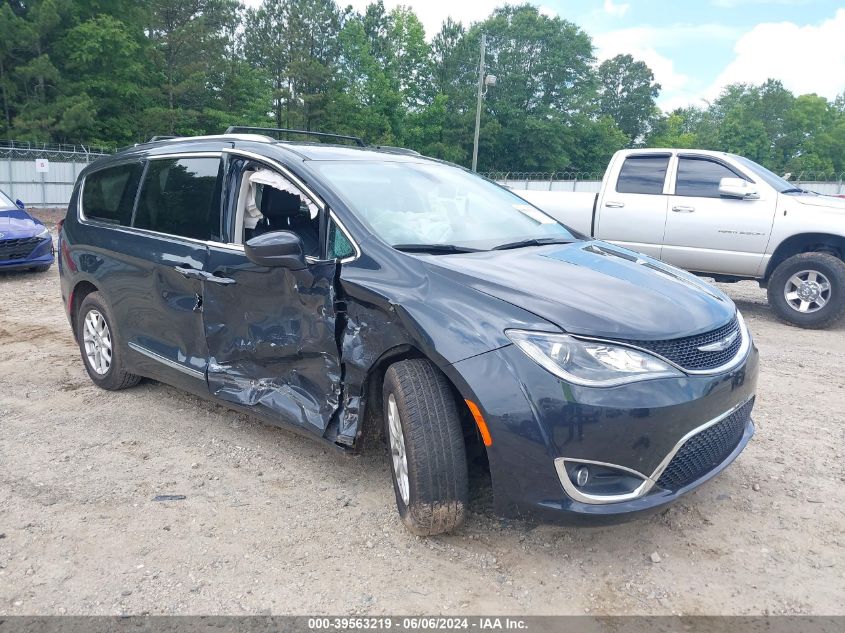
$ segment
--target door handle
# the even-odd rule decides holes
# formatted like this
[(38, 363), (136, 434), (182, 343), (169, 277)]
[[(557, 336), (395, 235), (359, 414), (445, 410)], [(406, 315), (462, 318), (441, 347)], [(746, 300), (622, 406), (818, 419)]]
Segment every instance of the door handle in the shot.
[(178, 267), (173, 268), (181, 275), (186, 278), (191, 279), (202, 280), (203, 271), (196, 269), (188, 267), (176, 266)]
[(695, 211), (695, 208), (690, 206), (674, 206), (673, 208), (672, 206), (672, 211), (678, 213), (691, 213)]
[(206, 272), (202, 272), (202, 278), (204, 281), (221, 285), (231, 285), (236, 283), (236, 280), (231, 278), (218, 276)]
[(198, 280), (221, 285), (228, 285), (235, 284), (236, 280), (226, 277), (220, 277), (204, 271), (192, 268), (184, 267), (175, 267), (175, 270), (185, 278)]
[(605, 206), (609, 208), (622, 208), (625, 206), (624, 202), (613, 201), (609, 201), (605, 203)]

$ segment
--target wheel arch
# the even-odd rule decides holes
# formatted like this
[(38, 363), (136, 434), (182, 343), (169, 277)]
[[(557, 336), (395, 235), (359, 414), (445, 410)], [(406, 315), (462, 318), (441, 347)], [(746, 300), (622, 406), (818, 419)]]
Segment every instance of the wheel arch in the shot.
[(845, 261), (845, 237), (826, 233), (801, 233), (789, 237), (780, 243), (768, 263), (764, 279), (767, 283), (775, 269), (783, 262), (795, 255), (808, 252), (824, 252), (834, 255), (839, 259)]
[(479, 450), (486, 456), (486, 449), (461, 391), (447, 371), (415, 345), (409, 344), (401, 344), (388, 349), (370, 366), (365, 378), (362, 432), (356, 445), (359, 450), (373, 445), (381, 436), (384, 425), (384, 413), (382, 403), (382, 391), (386, 372), (391, 365), (405, 360), (420, 359), (429, 361), (444, 375), (453, 395), (462, 425), (468, 460)]
[(87, 296), (94, 292), (99, 292), (99, 288), (91, 282), (87, 280), (81, 280), (72, 289), (70, 297), (70, 319), (73, 333), (75, 340), (77, 337), (77, 318), (80, 306)]

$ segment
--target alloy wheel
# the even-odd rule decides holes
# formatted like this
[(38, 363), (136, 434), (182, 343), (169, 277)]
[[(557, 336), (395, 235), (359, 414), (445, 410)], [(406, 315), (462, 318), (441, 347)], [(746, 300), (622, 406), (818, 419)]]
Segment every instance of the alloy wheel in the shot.
[(388, 399), (388, 423), (390, 450), (396, 482), (402, 499), (406, 506), (409, 504), (409, 483), (407, 457), (402, 426), (398, 408), (394, 394), (390, 393)]
[(784, 288), (784, 296), (787, 303), (792, 309), (802, 313), (812, 313), (822, 309), (831, 299), (831, 283), (825, 275), (815, 270), (805, 270), (794, 274), (787, 281)]
[(109, 328), (103, 316), (99, 311), (92, 309), (86, 314), (84, 325), (83, 340), (87, 359), (90, 367), (99, 375), (104, 375), (110, 370), (112, 359), (112, 340)]

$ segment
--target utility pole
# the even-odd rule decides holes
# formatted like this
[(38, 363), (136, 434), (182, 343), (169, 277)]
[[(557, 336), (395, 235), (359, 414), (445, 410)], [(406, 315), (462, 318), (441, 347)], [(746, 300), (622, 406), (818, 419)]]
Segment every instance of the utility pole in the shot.
[(474, 140), (472, 162), (472, 171), (477, 172), (478, 147), (479, 143), (480, 122), (482, 107), (482, 101), (484, 96), (485, 64), (486, 35), (482, 33), (481, 35), (480, 52), (479, 79), (477, 101), (477, 106), (475, 123)]

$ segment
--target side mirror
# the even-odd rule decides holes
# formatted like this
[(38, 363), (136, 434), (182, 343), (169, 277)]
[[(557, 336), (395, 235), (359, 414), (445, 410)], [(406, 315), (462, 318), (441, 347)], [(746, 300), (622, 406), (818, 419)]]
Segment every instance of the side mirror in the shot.
[(755, 199), (760, 196), (752, 184), (745, 180), (740, 178), (735, 178), (725, 177), (720, 180), (719, 189), (720, 196), (743, 199)]
[(18, 208), (23, 211), (27, 210), (26, 209), (25, 204), (20, 199), (16, 199), (15, 203)]
[(255, 237), (246, 242), (244, 246), (246, 255), (249, 260), (258, 265), (270, 267), (279, 267), (298, 270), (306, 267), (302, 241), (298, 235), (289, 231), (277, 231), (263, 234)]

